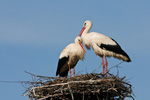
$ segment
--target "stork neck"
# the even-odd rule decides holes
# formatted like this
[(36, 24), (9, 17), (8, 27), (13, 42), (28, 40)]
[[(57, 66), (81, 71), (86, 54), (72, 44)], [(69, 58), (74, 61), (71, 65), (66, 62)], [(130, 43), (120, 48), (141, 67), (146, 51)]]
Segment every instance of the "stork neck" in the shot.
[(91, 28), (92, 27), (88, 27), (83, 31), (82, 35), (87, 34)]

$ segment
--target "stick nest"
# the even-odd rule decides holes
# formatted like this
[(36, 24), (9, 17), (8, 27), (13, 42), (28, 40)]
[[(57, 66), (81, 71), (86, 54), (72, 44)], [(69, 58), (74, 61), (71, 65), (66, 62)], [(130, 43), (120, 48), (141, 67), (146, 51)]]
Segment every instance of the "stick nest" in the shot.
[(54, 77), (38, 76), (36, 74), (36, 78), (39, 78), (35, 80), (37, 82), (30, 82), (30, 87), (27, 88), (25, 94), (30, 97), (28, 98), (31, 100), (123, 100), (128, 97), (130, 97), (133, 99), (135, 99), (131, 96), (132, 92), (132, 89), (130, 84), (125, 81), (125, 77), (120, 78), (111, 74), (108, 74), (107, 79), (105, 76), (104, 78), (102, 74), (90, 73), (92, 74), (87, 74), (69, 78), (58, 77)]

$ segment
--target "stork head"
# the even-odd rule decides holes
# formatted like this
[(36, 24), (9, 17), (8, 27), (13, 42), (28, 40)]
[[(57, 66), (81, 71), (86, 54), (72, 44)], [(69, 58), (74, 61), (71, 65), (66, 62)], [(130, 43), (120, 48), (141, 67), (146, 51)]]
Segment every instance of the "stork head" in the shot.
[(92, 22), (90, 20), (86, 20), (83, 25), (83, 27), (87, 28), (88, 27), (92, 27)]
[(81, 36), (84, 30), (87, 29), (87, 33), (91, 28), (92, 26), (92, 22), (89, 20), (88, 20), (84, 22), (83, 27), (79, 35), (80, 36)]
[(81, 37), (77, 36), (75, 39), (75, 43), (81, 44), (80, 45), (84, 51), (85, 52), (86, 52), (84, 46), (83, 46)]
[(82, 41), (81, 37), (77, 36), (75, 39), (75, 43), (82, 43)]

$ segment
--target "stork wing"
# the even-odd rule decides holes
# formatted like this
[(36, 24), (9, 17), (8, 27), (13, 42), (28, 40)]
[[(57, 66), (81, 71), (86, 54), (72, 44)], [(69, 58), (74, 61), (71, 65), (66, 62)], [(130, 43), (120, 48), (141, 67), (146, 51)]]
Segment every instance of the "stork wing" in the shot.
[(56, 75), (56, 77), (59, 73), (60, 76), (67, 76), (68, 74), (68, 70), (64, 71), (65, 72), (60, 72), (64, 65), (67, 64), (67, 63), (69, 59), (69, 55), (68, 57), (64, 57), (59, 59), (58, 64)]
[(101, 43), (101, 45), (99, 47), (102, 49), (104, 49), (115, 53), (120, 54), (128, 58), (128, 61), (126, 62), (130, 62), (131, 61), (129, 57), (125, 51), (123, 50), (122, 49), (118, 43), (114, 40), (112, 39), (116, 44), (117, 45), (105, 44)]

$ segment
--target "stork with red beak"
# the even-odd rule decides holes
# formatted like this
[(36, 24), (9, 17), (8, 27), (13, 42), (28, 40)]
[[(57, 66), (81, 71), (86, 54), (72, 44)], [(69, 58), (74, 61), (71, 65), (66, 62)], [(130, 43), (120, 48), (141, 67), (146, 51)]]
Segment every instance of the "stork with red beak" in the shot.
[(83, 60), (84, 58), (85, 52), (86, 52), (82, 44), (82, 41), (81, 36), (80, 38), (79, 36), (75, 38), (75, 43), (72, 43), (70, 44), (65, 48), (64, 49), (61, 53), (59, 58), (58, 65), (57, 69), (56, 76), (58, 75), (62, 77), (64, 77), (68, 76), (68, 70), (70, 73), (70, 78), (71, 76), (71, 70), (69, 69), (73, 68), (73, 74), (75, 77), (75, 67), (77, 63), (80, 59)]
[[(80, 37), (82, 34), (82, 38), (84, 45), (85, 43), (86, 48), (89, 49), (92, 47), (96, 55), (100, 56), (102, 60), (103, 68), (103, 74), (105, 74), (105, 72), (107, 77), (107, 68), (108, 63), (106, 57), (113, 57), (127, 62), (131, 62), (130, 58), (129, 57), (125, 51), (123, 51), (119, 44), (113, 39), (100, 33), (94, 32), (88, 33), (92, 26), (92, 22), (89, 20), (88, 20), (84, 22), (83, 27), (79, 35)], [(105, 64), (104, 62), (103, 55), (105, 59)], [(106, 68), (106, 72), (105, 70)]]

